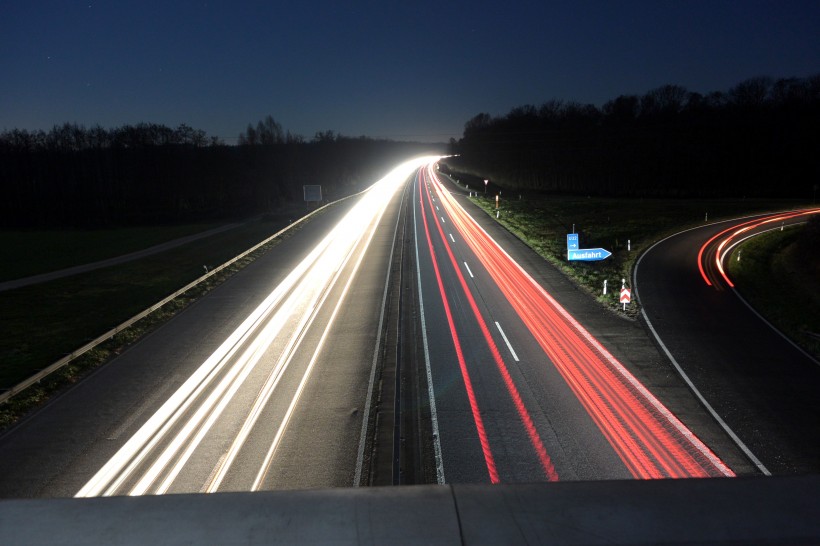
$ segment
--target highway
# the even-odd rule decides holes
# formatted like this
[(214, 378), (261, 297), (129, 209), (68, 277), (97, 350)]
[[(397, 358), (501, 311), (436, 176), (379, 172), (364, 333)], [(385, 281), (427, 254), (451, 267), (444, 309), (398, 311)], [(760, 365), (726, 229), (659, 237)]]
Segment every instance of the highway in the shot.
[(703, 400), (736, 438), (761, 472), (767, 474), (816, 473), (820, 468), (820, 397), (820, 364), (775, 330), (740, 297), (725, 270), (725, 261), (734, 247), (748, 237), (789, 224), (805, 222), (808, 216), (820, 212), (816, 209), (764, 215), (716, 223), (685, 231), (659, 242), (642, 256), (635, 271), (635, 282), (644, 317), (681, 373), (686, 375)]
[(444, 479), (456, 483), (506, 483), (542, 481), (711, 476), (733, 476), (733, 471), (687, 428), (605, 348), (490, 237), (462, 207), (431, 165), (420, 171), (414, 190), (414, 225), (429, 357)]
[(437, 174), (431, 157), (403, 164), (364, 193), (329, 208), (241, 272), (0, 437), (0, 497), (80, 497), (196, 493), (414, 483), (520, 483), (643, 478), (729, 476), (756, 472), (681, 381), (672, 373), (639, 326), (602, 311), (486, 216), (478, 218), (463, 192)]
[(415, 164), (404, 164), (360, 195), (333, 206), (241, 272), (0, 438), (0, 495), (5, 497), (96, 496), (210, 492), (353, 485), (367, 469), (366, 436), (385, 302), (386, 289), (406, 181)]

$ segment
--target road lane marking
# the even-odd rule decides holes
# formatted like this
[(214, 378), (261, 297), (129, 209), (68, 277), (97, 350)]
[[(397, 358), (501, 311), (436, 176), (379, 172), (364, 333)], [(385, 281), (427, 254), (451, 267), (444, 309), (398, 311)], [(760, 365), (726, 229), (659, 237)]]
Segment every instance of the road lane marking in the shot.
[(444, 217), (442, 215), (441, 219), (442, 223), (445, 223)]
[(464, 262), (463, 262), (471, 278), (474, 278), (474, 276), (469, 266), (466, 261)]
[(500, 333), (515, 361), (519, 363), (519, 359), (510, 342), (504, 332), (500, 324), (496, 321), (495, 323)]
[[(720, 416), (715, 409), (711, 406), (679, 364), (662, 340), (660, 336), (653, 326), (645, 310), (645, 306), (641, 305), (641, 313), (653, 336), (657, 341), (665, 354), (681, 377), (711, 415), (753, 464), (766, 476), (771, 476), (770, 472)], [(644, 252), (636, 262), (633, 273), (633, 286), (636, 298), (640, 304), (637, 280), (639, 266), (643, 258), (654, 248), (668, 239), (686, 231), (690, 231), (698, 228), (691, 228), (665, 238), (657, 242)]]
[[(595, 398), (588, 400), (578, 398), (590, 410), (603, 412), (591, 416), (598, 421), (602, 432), (610, 436), (613, 447), (623, 446), (622, 459), (635, 475), (668, 473), (669, 462), (677, 463), (677, 459), (656, 460), (660, 452), (654, 447), (657, 443), (653, 435), (642, 433), (644, 424), (656, 421), (642, 419), (619, 424), (619, 415), (631, 416), (623, 411), (639, 409), (645, 413), (651, 407), (664, 418), (656, 422), (670, 442), (663, 442), (670, 455), (681, 456), (682, 475), (688, 475), (689, 468), (687, 460), (702, 457), (705, 461), (697, 463), (728, 476), (735, 474), (676, 418), (561, 306), (516, 262), (486, 232), (456, 201), (442, 201), (454, 224), (461, 226), (465, 241), (475, 251), (482, 262), (493, 266), (487, 268), (502, 289), (511, 291), (509, 297), (518, 295), (512, 288), (526, 287), (534, 297), (515, 299), (520, 305), (545, 299), (549, 306), (544, 308), (544, 317), (535, 317), (529, 329), (535, 334), (543, 334), (539, 342), (578, 396), (590, 392), (584, 379), (591, 377), (588, 373), (596, 373)], [(548, 330), (537, 330), (542, 320), (561, 326), (573, 345), (568, 348), (589, 346), (607, 362), (588, 358), (582, 352), (564, 357), (555, 350), (549, 342), (557, 340)], [(606, 386), (612, 378), (633, 394), (623, 400), (630, 404), (622, 410), (607, 406), (602, 385)], [(672, 441), (675, 433), (683, 435), (698, 452), (687, 457), (688, 449), (678, 449)], [(512, 277), (510, 284), (502, 284), (502, 280), (507, 280), (501, 256), (505, 256), (524, 283)], [(567, 365), (573, 361), (593, 364), (583, 371), (586, 377), (578, 376), (578, 369)], [(520, 307), (525, 310), (538, 311), (537, 305)], [(552, 314), (557, 312), (563, 322), (555, 322)], [(642, 404), (632, 404), (641, 400), (649, 406), (642, 409)], [(529, 316), (518, 312), (527, 323)], [(633, 431), (641, 434), (640, 439), (633, 435)], [(433, 182), (441, 185), (434, 176)], [(583, 339), (574, 339), (577, 334)]]
[[(431, 417), (433, 441), (436, 465), (437, 483), (441, 485), (445, 484), (445, 480), (438, 422), (436, 402), (431, 367), (425, 315), (421, 279), (418, 245), (418, 226), (416, 212), (416, 206), (413, 207), (414, 227), (415, 261), (417, 272), (417, 284), (419, 303), (420, 318), (428, 393)], [(416, 186), (414, 183), (414, 195), (416, 191)]]
[[(733, 286), (732, 290), (742, 303), (766, 325), (795, 349), (815, 364), (820, 365), (820, 362), (789, 338), (764, 317), (745, 300), (737, 290)], [(737, 246), (743, 243), (747, 240), (760, 235), (774, 231), (781, 230), (780, 226), (749, 235), (735, 242), (731, 247), (727, 248), (724, 254), (724, 258)], [(797, 223), (789, 224), (789, 226), (801, 225), (807, 222), (799, 222)]]
[(455, 241), (453, 237), (452, 233), (450, 233), (449, 236), (452, 242), (454, 243)]
[[(523, 426), (537, 455), (548, 481), (558, 481), (558, 475), (545, 447), (533, 420), (508, 369), (490, 332), (489, 328), (461, 271), (457, 265), (456, 259), (448, 243), (441, 225), (437, 223), (436, 228), (441, 239), (444, 243), (445, 250), (458, 279), (460, 285), (491, 353), (497, 369), (500, 373)], [(445, 311), (449, 309), (441, 280), (439, 279), (440, 287), (445, 305)], [(436, 176), (429, 167), (430, 175), (434, 182), (440, 185)], [(455, 224), (459, 224), (459, 217), (454, 215), (453, 220)], [(432, 243), (428, 234), (431, 253), (433, 252)], [(496, 472), (494, 482), (498, 481)], [(445, 208), (449, 208), (444, 200)]]
[[(491, 483), (499, 483), (500, 480), (494, 458), (473, 387), (452, 314), (436, 256), (424, 207), (421, 206), (422, 221), (425, 231), (425, 235), (443, 306), (455, 352), (477, 433)], [(456, 269), (456, 273), (461, 277), (461, 272), (457, 269), (457, 265), (453, 259), (452, 264)], [(446, 245), (440, 226), (436, 225), (444, 241)], [(429, 202), (430, 194), (428, 189), (427, 196)]]

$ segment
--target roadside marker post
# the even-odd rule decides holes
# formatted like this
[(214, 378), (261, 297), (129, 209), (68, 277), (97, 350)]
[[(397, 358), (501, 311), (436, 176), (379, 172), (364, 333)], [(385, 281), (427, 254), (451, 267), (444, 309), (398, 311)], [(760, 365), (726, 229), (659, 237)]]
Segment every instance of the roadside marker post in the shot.
[(606, 295), (607, 293), (607, 280), (604, 280), (603, 283), (603, 295)]
[(625, 311), (626, 305), (631, 302), (631, 290), (625, 287), (623, 287), (620, 292), (620, 301), (623, 305), (623, 311)]

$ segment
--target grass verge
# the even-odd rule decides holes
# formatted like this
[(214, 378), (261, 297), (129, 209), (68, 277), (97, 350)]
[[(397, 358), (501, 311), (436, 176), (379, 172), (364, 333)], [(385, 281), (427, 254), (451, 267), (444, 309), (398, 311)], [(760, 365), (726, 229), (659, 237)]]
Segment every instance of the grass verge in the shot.
[[(498, 211), (498, 222), (519, 238), (607, 308), (623, 313), (618, 296), (623, 278), (630, 287), (632, 268), (639, 255), (657, 241), (680, 230), (725, 218), (773, 210), (793, 209), (800, 204), (795, 201), (736, 199), (738, 200), (628, 199), (532, 195), (521, 198), (516, 194), (508, 198), (503, 189)], [(579, 233), (580, 248), (603, 248), (613, 253), (608, 259), (595, 262), (567, 262), (566, 233)], [(480, 195), (471, 199), (492, 217), (496, 216), (496, 197)], [(634, 299), (626, 308), (626, 316), (636, 317), (640, 309)], [(607, 294), (602, 294), (605, 279), (608, 287)]]
[(58, 270), (70, 267), (98, 261), (134, 252), (179, 238), (216, 228), (221, 224), (189, 224), (191, 225), (135, 227), (99, 230), (0, 231), (0, 281), (6, 281)]
[(805, 226), (796, 226), (780, 231), (774, 231), (750, 239), (737, 247), (729, 257), (728, 272), (743, 298), (779, 330), (816, 359), (820, 360), (820, 296), (816, 289), (820, 261), (812, 259), (800, 250), (799, 243), (806, 230)]
[[(215, 266), (225, 262), (280, 230), (286, 223), (256, 221), (163, 253), (126, 264), (37, 285), (0, 293), (0, 386), (11, 387), (88, 341), (140, 312), (203, 274), (203, 265)], [(295, 227), (193, 288), (106, 342), (93, 349), (0, 406), (0, 430), (6, 428), (53, 395), (117, 354), (218, 285), (297, 230), (300, 226)]]

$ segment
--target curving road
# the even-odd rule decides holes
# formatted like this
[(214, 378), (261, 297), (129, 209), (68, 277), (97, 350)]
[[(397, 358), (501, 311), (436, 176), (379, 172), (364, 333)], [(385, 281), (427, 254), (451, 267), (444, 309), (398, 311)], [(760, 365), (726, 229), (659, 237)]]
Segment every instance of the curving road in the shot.
[(686, 231), (659, 242), (643, 255), (635, 270), (635, 287), (646, 319), (670, 357), (700, 393), (703, 400), (736, 436), (760, 471), (773, 474), (818, 472), (820, 464), (820, 364), (790, 342), (758, 316), (734, 291), (731, 279), (725, 274), (723, 263), (734, 245), (744, 238), (786, 224), (801, 222), (814, 210), (766, 215), (717, 223)]

